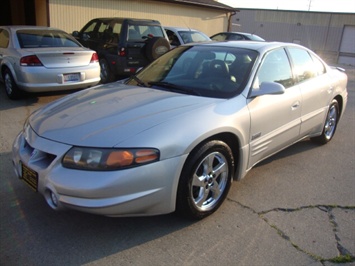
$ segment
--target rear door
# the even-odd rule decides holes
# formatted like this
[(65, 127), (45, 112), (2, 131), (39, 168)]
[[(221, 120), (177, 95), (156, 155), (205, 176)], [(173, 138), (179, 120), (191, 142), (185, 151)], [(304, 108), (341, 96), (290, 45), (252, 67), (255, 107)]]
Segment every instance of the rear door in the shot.
[(301, 109), (301, 95), (298, 85), (295, 86), (290, 64), (287, 54), (283, 48), (279, 48), (268, 53), (264, 57), (255, 77), (252, 90), (259, 90), (261, 82), (274, 82), (281, 83), (286, 88), (285, 93), (276, 95), (264, 95), (248, 99), (247, 105), (250, 112), (251, 125), (250, 144), (250, 153), (249, 168), (258, 162), (292, 143), (299, 138)]
[(300, 88), (302, 97), (301, 120), (301, 135), (310, 135), (321, 132), (323, 128), (323, 123), (324, 123), (333, 89), (331, 86), (330, 81), (323, 64), (321, 61), (305, 49), (296, 47), (291, 47), (287, 49), (290, 54), (293, 64), (294, 71), (298, 85)]
[(149, 22), (139, 21), (128, 21), (127, 34), (127, 62), (128, 66), (135, 67), (145, 66), (149, 63), (147, 54), (149, 51), (145, 47), (150, 38), (155, 37), (161, 37), (165, 38), (165, 33), (162, 27), (158, 25)]

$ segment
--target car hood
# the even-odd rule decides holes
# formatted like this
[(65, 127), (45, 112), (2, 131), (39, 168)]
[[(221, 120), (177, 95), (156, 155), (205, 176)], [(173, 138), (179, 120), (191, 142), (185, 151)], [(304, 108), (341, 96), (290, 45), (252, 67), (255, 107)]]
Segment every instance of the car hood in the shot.
[(121, 84), (116, 83), (89, 89), (74, 94), (52, 103), (37, 111), (29, 118), (29, 123), (34, 131), (41, 137), (55, 141), (71, 145), (98, 147), (112, 147), (142, 132), (158, 125), (175, 119), (180, 116), (199, 108), (209, 106), (223, 100), (175, 93), (147, 88), (127, 86)]

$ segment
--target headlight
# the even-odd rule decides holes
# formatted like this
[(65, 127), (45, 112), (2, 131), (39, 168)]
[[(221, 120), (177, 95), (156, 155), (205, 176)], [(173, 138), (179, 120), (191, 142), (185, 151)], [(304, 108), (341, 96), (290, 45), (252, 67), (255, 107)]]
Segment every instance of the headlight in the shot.
[(116, 170), (134, 167), (154, 162), (159, 160), (159, 150), (150, 148), (132, 149), (107, 149), (93, 148), (73, 147), (66, 153), (63, 159), (62, 163), (63, 167), (76, 169), (89, 170), (103, 171), (112, 170)]

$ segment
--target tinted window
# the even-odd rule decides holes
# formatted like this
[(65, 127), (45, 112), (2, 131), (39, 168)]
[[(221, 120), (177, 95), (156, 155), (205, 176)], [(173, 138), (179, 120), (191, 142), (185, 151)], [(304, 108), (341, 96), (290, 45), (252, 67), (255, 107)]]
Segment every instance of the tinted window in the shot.
[(9, 35), (8, 31), (4, 29), (0, 29), (0, 47), (3, 48), (7, 48), (9, 43)]
[(169, 40), (170, 44), (176, 46), (180, 45), (179, 39), (178, 38), (176, 34), (172, 31), (167, 29), (166, 32), (167, 35)]
[(223, 33), (219, 34), (218, 34), (214, 36), (213, 35), (211, 39), (217, 41), (222, 41), (226, 40), (227, 36), (226, 34)]
[(22, 48), (55, 47), (77, 47), (81, 45), (77, 42), (66, 33), (64, 32), (52, 30), (18, 30), (16, 34), (20, 44), (21, 49)]
[(207, 41), (210, 40), (199, 32), (189, 31), (179, 31), (179, 33), (184, 42), (184, 43), (199, 42)]
[(136, 40), (144, 41), (146, 36), (151, 35), (155, 37), (164, 37), (164, 34), (162, 28), (158, 26), (138, 25), (129, 25), (128, 28), (128, 35), (127, 40), (130, 41), (138, 41)]
[(294, 64), (294, 69), (295, 75), (299, 81), (297, 82), (301, 82), (311, 78), (317, 76), (319, 72), (322, 72), (321, 67), (322, 69), (322, 65), (323, 64), (319, 65), (320, 61), (318, 59), (318, 64), (315, 62), (313, 60), (309, 53), (305, 50), (300, 48), (289, 48), (289, 51), (292, 58), (292, 60)]
[(242, 35), (236, 34), (232, 34), (229, 36), (229, 40), (244, 40), (245, 39)]
[(292, 73), (289, 61), (286, 53), (284, 49), (279, 49), (270, 52), (265, 56), (257, 73), (253, 86), (255, 89), (259, 88), (262, 82), (276, 82), (282, 84), (286, 88), (290, 87), (294, 84), (292, 76)]
[(90, 39), (97, 39), (98, 37), (97, 32), (95, 32), (95, 29), (98, 23), (97, 21), (94, 21), (92, 22), (84, 28), (82, 32), (88, 35), (89, 37), (90, 35)]

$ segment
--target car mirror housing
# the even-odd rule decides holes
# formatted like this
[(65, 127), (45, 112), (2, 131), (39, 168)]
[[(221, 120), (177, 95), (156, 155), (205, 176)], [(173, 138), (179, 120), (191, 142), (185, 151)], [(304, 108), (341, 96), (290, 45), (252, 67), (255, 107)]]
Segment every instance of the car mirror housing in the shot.
[(259, 96), (269, 94), (282, 94), (285, 92), (285, 88), (282, 84), (274, 82), (262, 82), (259, 89), (253, 89), (250, 94), (249, 98), (253, 98)]
[(79, 32), (77, 31), (73, 31), (72, 34), (73, 37), (78, 37), (79, 36)]

